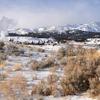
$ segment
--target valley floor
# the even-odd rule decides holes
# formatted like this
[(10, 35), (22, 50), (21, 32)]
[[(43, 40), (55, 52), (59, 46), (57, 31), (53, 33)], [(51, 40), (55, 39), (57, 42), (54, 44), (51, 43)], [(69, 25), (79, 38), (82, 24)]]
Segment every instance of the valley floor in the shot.
[[(61, 78), (64, 74), (64, 70), (63, 67), (66, 60), (66, 56), (65, 59), (64, 57), (62, 62), (59, 62), (59, 55), (57, 54), (59, 50), (59, 49), (67, 47), (67, 44), (61, 44), (53, 46), (52, 45), (48, 45), (42, 46), (17, 44), (9, 43), (7, 43), (5, 44), (9, 46), (9, 44), (14, 45), (16, 45), (18, 48), (19, 49), (24, 51), (24, 53), (21, 53), (18, 55), (15, 54), (7, 55), (7, 59), (3, 62), (0, 65), (0, 100), (25, 100), (27, 99), (21, 99), (21, 98), (23, 95), (26, 95), (26, 93), (24, 94), (23, 91), (25, 92), (26, 91), (22, 89), (25, 88), (26, 88), (30, 99), (28, 98), (27, 100), (96, 100), (98, 99), (93, 99), (87, 95), (83, 94), (79, 95), (65, 96), (61, 96), (61, 95), (60, 91), (56, 91), (56, 93), (51, 93), (55, 95), (51, 96), (44, 96), (36, 95), (32, 94), (32, 91), (35, 92), (35, 90), (33, 90), (33, 86), (37, 85), (38, 84), (42, 84), (41, 81), (45, 81), (48, 83), (49, 80), (51, 82), (56, 81), (56, 85), (58, 85), (59, 86)], [(88, 47), (93, 48), (95, 47), (91, 46), (86, 45), (88, 44), (80, 43), (75, 43), (74, 41), (73, 46), (82, 46), (86, 48)], [(14, 98), (10, 98), (11, 94), (8, 92), (14, 93), (9, 90), (9, 87), (11, 87), (15, 93), (13, 94), (17, 95), (18, 92), (20, 96), (14, 96)], [(44, 66), (42, 67), (41, 68), (37, 66)], [(54, 76), (54, 79), (52, 79), (52, 76)], [(13, 86), (10, 86), (14, 84), (17, 84)], [(10, 83), (8, 86), (9, 81)], [(58, 56), (58, 58), (55, 57)], [(23, 82), (24, 80), (25, 84)], [(25, 86), (25, 87), (22, 86), (26, 85)], [(16, 89), (18, 88), (19, 90)], [(72, 44), (71, 42), (70, 44)], [(8, 83), (6, 83), (7, 81)], [(16, 97), (17, 99), (15, 99)], [(19, 97), (20, 99), (18, 99)]]

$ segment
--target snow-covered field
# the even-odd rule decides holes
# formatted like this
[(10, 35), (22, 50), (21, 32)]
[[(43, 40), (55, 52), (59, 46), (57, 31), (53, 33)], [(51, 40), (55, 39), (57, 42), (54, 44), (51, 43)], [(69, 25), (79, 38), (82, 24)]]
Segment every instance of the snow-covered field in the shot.
[[(7, 80), (8, 80), (18, 75), (24, 76), (24, 78), (25, 78), (27, 82), (28, 90), (29, 91), (31, 92), (32, 86), (36, 84), (42, 80), (46, 80), (48, 76), (52, 75), (52, 71), (51, 70), (50, 72), (51, 68), (46, 68), (39, 70), (32, 70), (30, 66), (30, 61), (35, 60), (39, 61), (43, 61), (44, 59), (48, 59), (48, 57), (55, 56), (56, 53), (60, 48), (65, 47), (65, 44), (61, 44), (53, 46), (51, 45), (46, 45), (42, 46), (36, 45), (38, 46), (34, 45), (26, 46), (24, 44), (23, 48), (25, 52), (23, 55), (16, 56), (14, 55), (8, 56), (6, 62), (5, 60), (5, 64), (2, 66), (0, 67), (4, 67), (0, 70), (1, 73), (6, 72), (7, 74), (7, 78), (4, 79)], [(59, 96), (58, 97), (50, 96), (45, 96), (44, 95), (43, 100), (96, 100), (98, 99), (94, 99), (87, 97), (89, 96), (83, 95), (74, 95), (72, 96), (67, 96), (63, 97)], [(55, 74), (59, 77), (63, 75), (63, 70), (59, 68), (57, 70), (56, 68)], [(72, 44), (76, 46), (79, 45), (85, 45), (82, 43), (74, 43)], [(43, 52), (39, 51), (37, 51), (38, 49), (36, 48), (39, 48), (40, 50), (40, 48), (44, 50)], [(38, 99), (34, 97), (35, 98), (31, 100), (38, 100)], [(20, 48), (22, 48), (21, 45)], [(59, 79), (58, 82), (59, 84)], [(1, 98), (0, 100), (2, 100)]]

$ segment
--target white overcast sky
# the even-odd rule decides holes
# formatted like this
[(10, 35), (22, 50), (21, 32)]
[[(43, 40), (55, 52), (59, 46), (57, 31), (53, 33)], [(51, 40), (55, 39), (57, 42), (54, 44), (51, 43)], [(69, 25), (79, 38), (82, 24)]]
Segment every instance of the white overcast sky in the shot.
[(78, 23), (88, 23), (92, 21), (100, 21), (100, 12), (99, 14), (100, 8), (100, 0), (0, 0), (0, 17), (1, 19), (3, 15), (4, 16), (15, 19), (21, 27), (36, 27), (45, 26), (58, 25), (62, 25)]

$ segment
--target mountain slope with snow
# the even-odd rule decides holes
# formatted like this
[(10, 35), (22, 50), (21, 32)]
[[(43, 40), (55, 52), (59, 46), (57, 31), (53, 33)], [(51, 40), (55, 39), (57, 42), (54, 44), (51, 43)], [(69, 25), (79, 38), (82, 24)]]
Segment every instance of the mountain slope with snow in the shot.
[(45, 31), (49, 32), (47, 31), (52, 32), (56, 32), (54, 31), (59, 32), (61, 32), (59, 33), (64, 32), (70, 30), (79, 30), (83, 31), (96, 32), (100, 32), (100, 22), (91, 22), (93, 23), (85, 24), (75, 24), (71, 25), (69, 24), (65, 26), (56, 26), (58, 27), (54, 26), (49, 27), (45, 28), (40, 27), (42, 28), (38, 28), (38, 32), (47, 32)]
[(22, 28), (18, 27), (20, 28), (16, 28), (17, 24), (13, 19), (10, 19), (6, 17), (2, 17), (2, 19), (0, 21), (0, 31), (1, 35), (0, 36), (4, 36), (4, 34), (10, 33), (14, 33), (24, 35), (30, 33), (34, 32), (32, 33), (42, 33), (46, 32), (44, 33), (48, 32), (46, 33), (50, 32), (55, 33), (55, 32), (60, 34), (65, 33), (66, 33), (66, 31), (70, 30), (75, 31), (73, 30), (78, 30), (92, 32), (100, 32), (100, 22), (94, 22), (87, 24), (71, 24), (73, 25), (68, 24), (64, 26), (55, 26), (45, 27), (35, 28), (37, 29)]
[(76, 29), (84, 31), (96, 32), (100, 32), (100, 22), (96, 22), (88, 24), (84, 24), (78, 25), (78, 27)]

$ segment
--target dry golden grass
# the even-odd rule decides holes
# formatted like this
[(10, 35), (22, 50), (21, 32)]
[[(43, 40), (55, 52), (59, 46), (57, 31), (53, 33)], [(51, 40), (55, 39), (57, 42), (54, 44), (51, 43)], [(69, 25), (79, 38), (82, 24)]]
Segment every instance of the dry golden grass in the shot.
[(4, 45), (5, 46), (4, 42), (1, 42), (0, 40), (0, 49), (3, 49)]
[(40, 62), (35, 60), (31, 61), (31, 65), (30, 65), (33, 71), (34, 70), (40, 70), (46, 68), (54, 67), (54, 58), (50, 58), (52, 57), (45, 59), (43, 60), (45, 61), (40, 61)]
[[(71, 95), (79, 93), (84, 93), (82, 92), (90, 91), (90, 94), (95, 95), (95, 96), (100, 95), (100, 79), (99, 81), (100, 75), (100, 54), (97, 50), (93, 49), (89, 49), (83, 48), (81, 46), (79, 47), (71, 47), (66, 50), (68, 51), (62, 51), (67, 49), (65, 49), (61, 50), (61, 54), (58, 54), (61, 56), (57, 56), (57, 58), (61, 65), (63, 64), (64, 68), (63, 67), (64, 73), (63, 77), (57, 77), (56, 74), (55, 74), (58, 67), (54, 64), (53, 67), (50, 68), (50, 72), (53, 73), (47, 77), (47, 82), (43, 81), (42, 81), (38, 84), (34, 86), (33, 85), (32, 94), (36, 93), (34, 94), (46, 95), (46, 96), (50, 95), (54, 95), (58, 92), (56, 91), (60, 91), (61, 95), (63, 96), (67, 95)], [(57, 83), (58, 79), (60, 82), (60, 88), (57, 88)], [(46, 66), (48, 65), (47, 61), (46, 63)], [(42, 67), (41, 65), (41, 68), (46, 68), (46, 67)], [(64, 62), (62, 61), (64, 58)], [(44, 66), (44, 62), (43, 65)]]
[(40, 68), (40, 63), (38, 61), (34, 60), (31, 62), (31, 66), (32, 70), (38, 70), (39, 66)]
[(0, 53), (0, 68), (5, 66), (6, 65), (5, 61), (7, 57), (7, 55), (3, 53)]
[(25, 47), (30, 49), (30, 51), (40, 52), (44, 52), (45, 50), (39, 46), (33, 45), (28, 46), (28, 45)]
[[(33, 85), (32, 91), (31, 93), (32, 97), (34, 94), (44, 95), (42, 96), (47, 96), (51, 95), (55, 96), (60, 92), (62, 96), (77, 94), (87, 92), (91, 95), (89, 96), (95, 97), (100, 95), (100, 54), (97, 50), (93, 49), (88, 49), (80, 47), (72, 47), (74, 46), (67, 48), (67, 50), (65, 49), (59, 51), (56, 60), (57, 58), (59, 65), (55, 64), (55, 59), (54, 57), (50, 57), (46, 59), (43, 60), (45, 61), (35, 61), (35, 60), (30, 63), (33, 70), (40, 70), (44, 68), (50, 68), (50, 72), (53, 73), (47, 77), (46, 81), (40, 81), (37, 85)], [(27, 83), (25, 78), (21, 75), (18, 75), (13, 78), (10, 79), (10, 80), (3, 82), (0, 83), (0, 94), (3, 94), (6, 98), (7, 96), (7, 100), (18, 100), (18, 96), (22, 97), (28, 95), (27, 88)], [(56, 74), (57, 71), (56, 71), (58, 67), (56, 66), (60, 65), (60, 64), (64, 66), (62, 69), (64, 70), (64, 75), (60, 77), (59, 78)], [(14, 72), (15, 71), (17, 71), (21, 70), (22, 66), (21, 64), (15, 64), (13, 67)], [(5, 66), (3, 62), (0, 66), (3, 70), (4, 65)], [(35, 80), (37, 79), (36, 75), (33, 75), (33, 80)], [(4, 78), (7, 77), (5, 73), (3, 76)], [(60, 83), (58, 87), (58, 79)]]
[(31, 95), (37, 94), (45, 96), (54, 95), (56, 94), (57, 86), (55, 83), (49, 84), (42, 80), (43, 81), (41, 81), (36, 85), (33, 86), (32, 90)]
[(4, 96), (5, 99), (10, 100), (16, 100), (15, 97), (15, 95), (12, 90), (9, 84), (9, 82), (3, 81), (5, 82), (1, 82), (0, 85), (0, 94)]
[(9, 76), (7, 72), (4, 72), (0, 73), (0, 81), (3, 81)]
[(57, 53), (58, 54), (56, 54), (58, 59), (62, 59), (66, 54), (66, 52), (65, 48), (60, 48)]
[(49, 75), (45, 80), (41, 80), (38, 84), (34, 85), (33, 86), (31, 95), (38, 94), (43, 96), (47, 96), (51, 95), (56, 96), (58, 92), (57, 87), (57, 82), (59, 79), (59, 78), (54, 71), (51, 72), (53, 73)]
[(94, 97), (99, 96), (100, 96), (100, 81), (98, 77), (94, 77), (94, 78), (89, 79), (90, 85), (90, 91), (89, 89), (90, 96)]
[(9, 80), (9, 83), (14, 90), (16, 91), (16, 88), (18, 91), (18, 89), (22, 91), (23, 92), (25, 92), (27, 85), (26, 80), (23, 76), (19, 75), (18, 75), (13, 78)]
[(55, 67), (51, 67), (49, 70), (50, 72), (54, 74), (54, 72), (55, 74), (57, 70), (57, 66), (53, 66)]
[(12, 69), (14, 71), (20, 71), (22, 67), (22, 64), (18, 63), (14, 65)]
[(55, 63), (54, 65), (55, 59), (52, 57), (48, 57), (48, 58), (41, 62), (40, 65), (41, 68), (47, 68), (54, 67)]
[(33, 74), (32, 77), (33, 80), (37, 80), (37, 75), (35, 74)]
[(5, 62), (1, 62), (0, 64), (0, 68), (3, 69), (6, 65), (6, 63)]
[[(67, 63), (65, 67), (64, 68), (64, 76), (61, 81), (62, 91), (63, 91), (63, 95), (69, 95), (74, 94), (81, 93), (85, 92), (90, 89), (91, 90), (95, 92), (92, 92), (96, 95), (100, 94), (99, 87), (100, 81), (98, 80), (100, 77), (100, 67), (99, 69), (100, 63), (100, 53), (94, 49), (86, 49), (79, 47), (80, 48), (71, 48), (75, 50), (76, 49), (76, 53), (75, 51), (73, 55), (72, 51), (70, 51), (71, 53), (72, 54), (68, 53), (67, 54)], [(94, 79), (95, 81), (92, 80)]]
[(19, 47), (21, 46), (17, 46), (19, 45), (12, 43), (10, 43), (5, 46), (6, 55), (12, 55), (19, 56), (19, 55), (24, 53), (24, 51)]
[(50, 74), (47, 78), (47, 79), (48, 84), (56, 83), (58, 80), (59, 79), (57, 75), (55, 74)]
[(11, 79), (0, 83), (0, 94), (1, 94), (8, 100), (17, 100), (21, 97), (23, 97), (27, 95), (28, 95), (27, 89), (27, 85), (26, 80), (23, 76), (19, 75), (17, 75), (17, 76)]
[(36, 48), (36, 52), (43, 52), (46, 51), (42, 48)]

